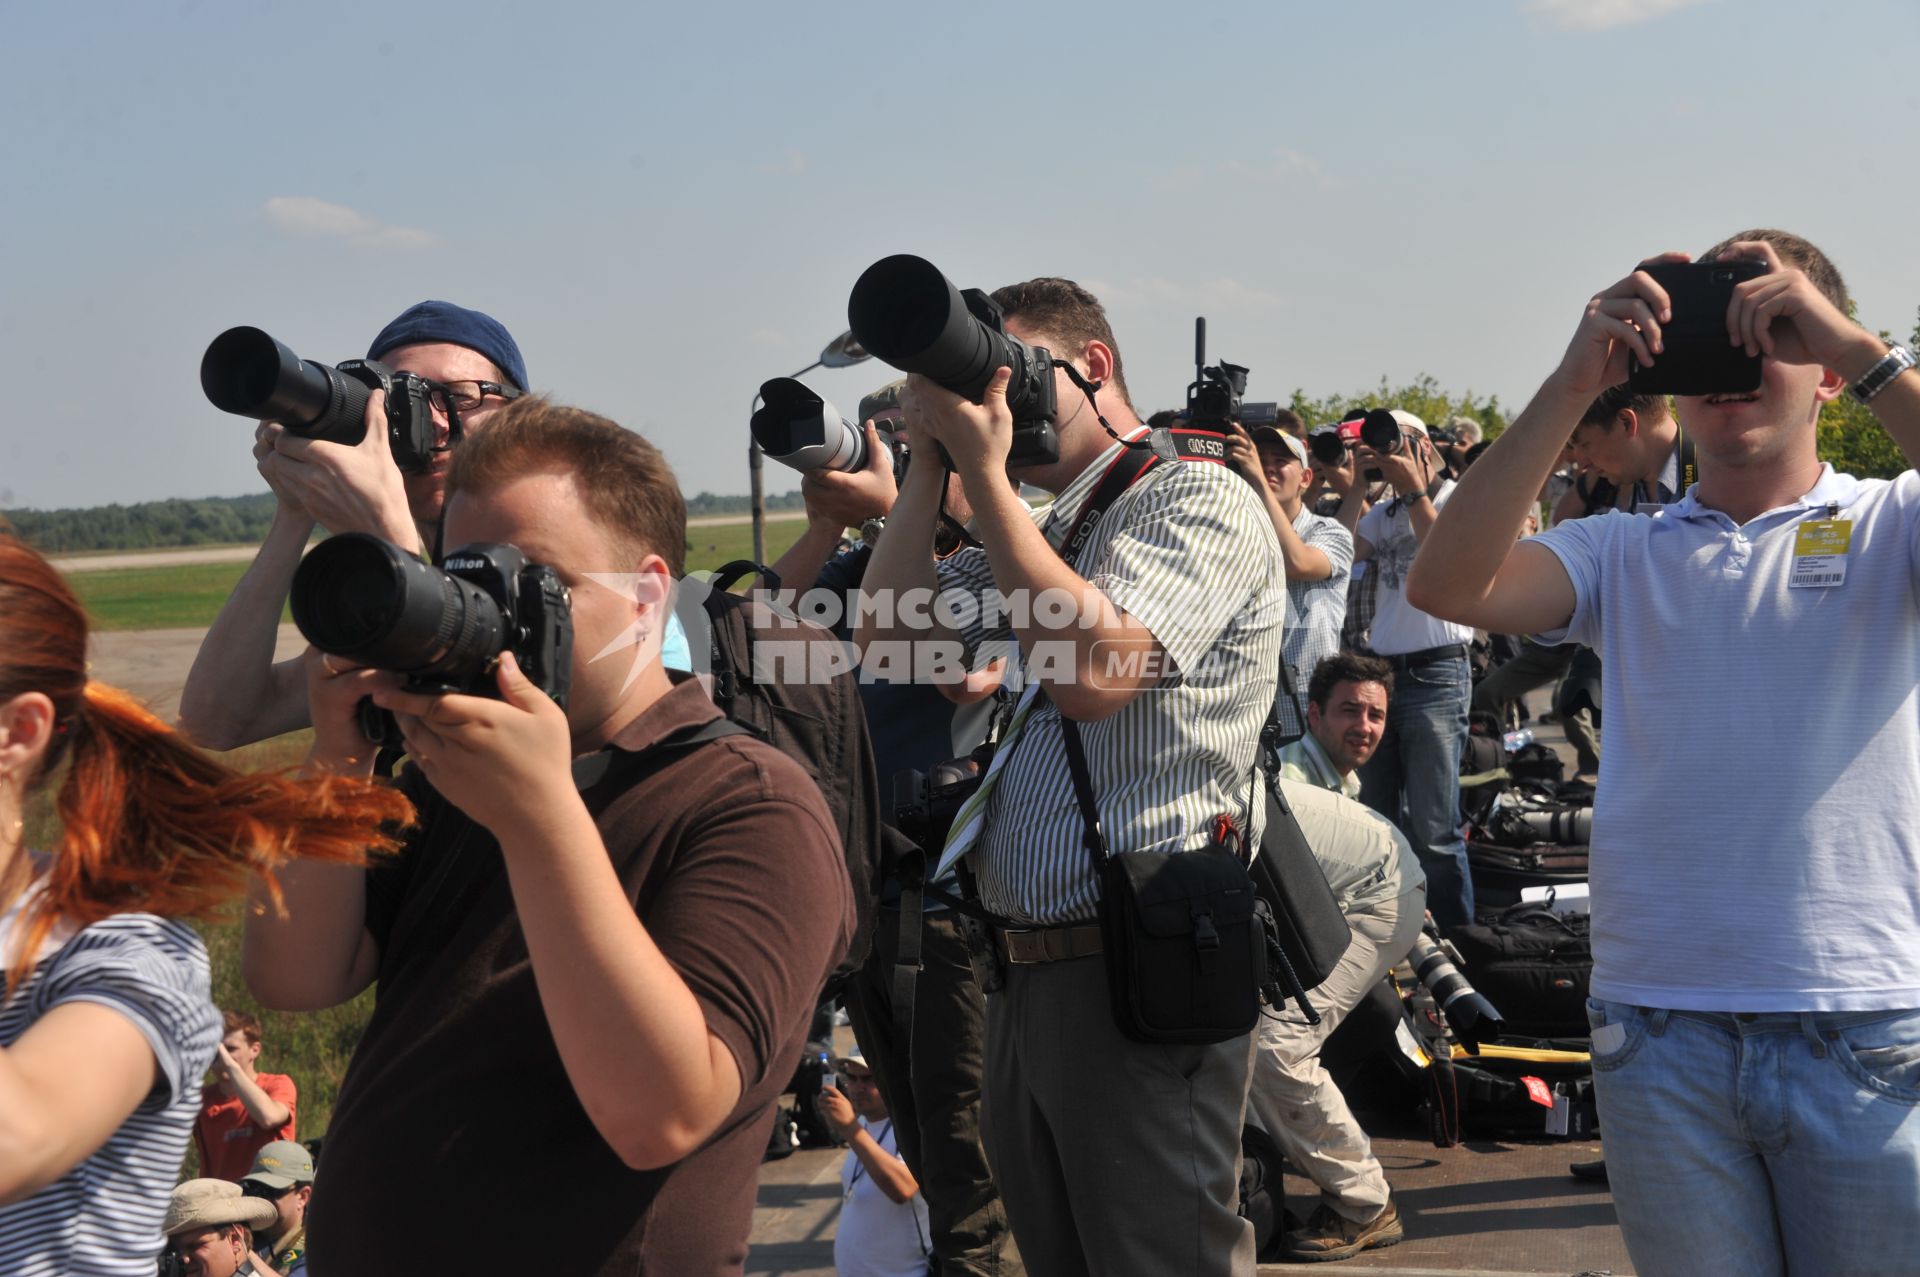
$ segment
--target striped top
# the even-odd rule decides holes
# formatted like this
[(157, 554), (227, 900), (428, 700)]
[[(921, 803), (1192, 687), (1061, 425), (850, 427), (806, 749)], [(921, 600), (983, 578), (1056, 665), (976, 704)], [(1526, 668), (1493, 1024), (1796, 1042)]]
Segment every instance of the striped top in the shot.
[[(1303, 507), (1292, 528), (1307, 546), (1321, 549), (1328, 557), (1332, 573), (1324, 580), (1287, 582), (1288, 607), (1282, 653), (1301, 703), (1317, 663), (1340, 651), (1354, 551), (1353, 536), (1337, 519), (1316, 514)], [(1305, 731), (1292, 701), (1283, 695), (1275, 701), (1283, 735)]]
[[(70, 1171), (23, 1202), (0, 1207), (0, 1272), (10, 1277), (59, 1277), (75, 1274), (152, 1277), (163, 1240), (161, 1227), (171, 1189), (176, 1182), (198, 1107), (200, 1079), (211, 1063), (223, 1023), (210, 998), (209, 957), (198, 935), (180, 923), (145, 914), (126, 913), (55, 939), (28, 977), (0, 1009), (0, 1048), (11, 1047), (42, 1017), (61, 1004), (88, 1002), (111, 1008), (127, 1018), (145, 1038), (158, 1064), (161, 1081), (107, 1142)], [(35, 889), (0, 918), (0, 954), (11, 954), (10, 938)]]
[[(1224, 467), (1200, 462), (1160, 463), (1114, 501), (1090, 536), (1075, 567), (1090, 584), (1151, 632), (1173, 665), (1169, 673), (1110, 717), (1080, 726), (1104, 833), (1113, 852), (1193, 850), (1208, 843), (1216, 816), (1228, 813), (1243, 830), (1263, 817), (1263, 803), (1254, 802), (1253, 771), (1258, 736), (1275, 696), (1286, 591), (1278, 542), (1264, 507), (1244, 480)], [(1083, 820), (1072, 790), (1058, 708), (1047, 699), (1036, 707), (992, 794), (974, 864), (983, 905), (1016, 923), (1046, 926), (1094, 917), (1098, 890), (1082, 842)], [(941, 587), (973, 597), (953, 613), (970, 659), (1012, 650), (1011, 608), (995, 608), (990, 564), (984, 551), (968, 548), (938, 564)], [(1120, 450), (1116, 443), (1062, 491), (1042, 517), (1051, 541), (1059, 542)], [(1042, 682), (1048, 677), (1045, 653), (1020, 654)]]

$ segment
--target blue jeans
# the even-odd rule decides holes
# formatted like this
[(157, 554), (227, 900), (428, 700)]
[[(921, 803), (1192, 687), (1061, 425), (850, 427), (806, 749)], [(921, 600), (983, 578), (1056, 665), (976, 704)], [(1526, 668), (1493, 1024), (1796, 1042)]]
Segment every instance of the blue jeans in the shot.
[(1744, 1015), (1660, 1010), (1589, 999), (1595, 1082), (1610, 1183), (1628, 1248), (1640, 1277), (1766, 1277), (1770, 1275), (1890, 1277), (1920, 1274), (1920, 1010)]
[(1459, 782), (1461, 758), (1467, 735), (1471, 679), (1467, 659), (1461, 656), (1403, 668), (1396, 664), (1385, 733), (1375, 754), (1359, 770), (1362, 801), (1402, 829), (1427, 876), (1428, 907), (1443, 932), (1473, 920), (1473, 899), (1465, 845), (1460, 835)]

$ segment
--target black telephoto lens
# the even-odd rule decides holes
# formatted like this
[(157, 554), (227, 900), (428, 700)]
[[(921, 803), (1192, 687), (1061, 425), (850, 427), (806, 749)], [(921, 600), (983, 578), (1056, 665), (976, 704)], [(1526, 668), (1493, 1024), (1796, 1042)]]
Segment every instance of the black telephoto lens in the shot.
[(276, 421), (299, 436), (349, 444), (358, 443), (364, 436), (364, 414), (370, 393), (368, 385), (331, 367), (303, 359), (261, 329), (243, 326), (229, 329), (214, 339), (203, 356), (200, 375), (204, 393), (217, 409), (256, 420)]
[(922, 374), (951, 391), (978, 403), (996, 367), (1012, 366), (1017, 378), (1023, 366), (1008, 338), (984, 325), (970, 310), (957, 289), (930, 261), (903, 253), (880, 260), (862, 274), (849, 295), (849, 327), (866, 350), (901, 371)]
[(306, 555), (295, 574), (289, 599), (294, 620), (304, 637), (318, 649), (370, 667), (406, 673), (418, 681), (463, 686), (483, 675), (511, 638), (503, 609), (483, 588), (425, 564), (389, 542), (366, 534), (350, 533), (329, 538)]
[(1390, 455), (1398, 453), (1404, 445), (1402, 426), (1389, 410), (1381, 409), (1371, 409), (1362, 420), (1359, 433), (1362, 441), (1377, 454)]

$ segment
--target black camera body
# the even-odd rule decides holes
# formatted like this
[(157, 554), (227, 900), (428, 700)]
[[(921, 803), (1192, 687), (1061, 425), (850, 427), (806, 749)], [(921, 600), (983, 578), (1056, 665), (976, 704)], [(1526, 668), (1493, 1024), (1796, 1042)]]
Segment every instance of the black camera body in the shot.
[(1312, 457), (1324, 465), (1339, 465), (1345, 461), (1347, 446), (1341, 435), (1338, 423), (1316, 427), (1308, 432), (1307, 444)]
[(1060, 459), (1053, 357), (1045, 348), (1032, 347), (1007, 333), (1003, 313), (989, 295), (979, 289), (958, 290), (930, 261), (905, 253), (883, 259), (867, 269), (853, 287), (848, 304), (849, 327), (863, 348), (902, 372), (922, 374), (955, 394), (979, 403), (996, 369), (1005, 365), (1012, 372), (1006, 401), (1015, 422), (1008, 466), (1048, 465)]
[[(530, 563), (515, 546), (480, 543), (447, 553), (439, 568), (431, 567), (391, 543), (363, 533), (349, 533), (330, 538), (307, 554), (294, 575), (290, 596), (293, 618), (304, 637), (318, 649), (365, 666), (406, 674), (408, 691), (498, 696), (493, 674), (500, 654), (510, 651), (529, 680), (564, 708), (570, 692), (573, 638), (569, 591), (551, 567)], [(396, 747), (400, 738), (391, 718), (368, 702), (361, 703), (361, 727), (370, 740)]]
[(983, 744), (970, 755), (937, 763), (929, 773), (910, 768), (894, 773), (892, 778), (894, 801), (894, 824), (930, 857), (937, 857), (946, 842), (954, 820), (963, 804), (980, 786), (992, 759), (993, 746)]
[(1378, 455), (1396, 455), (1413, 447), (1411, 432), (1407, 431), (1388, 409), (1375, 408), (1367, 411), (1360, 424), (1360, 439)]
[(204, 353), (200, 373), (203, 390), (216, 408), (252, 419), (278, 422), (292, 435), (353, 446), (365, 439), (364, 409), (373, 390), (384, 390), (389, 442), (394, 461), (403, 471), (420, 472), (430, 467), (435, 448), (436, 430), (429, 401), (431, 383), (415, 374), (395, 371), (376, 361), (356, 359), (331, 367), (301, 358), (259, 328), (236, 326), (217, 336)]
[(1239, 420), (1249, 369), (1223, 360), (1218, 366), (1206, 366), (1206, 322), (1203, 316), (1195, 320), (1195, 352), (1196, 380), (1189, 385), (1184, 424), (1189, 428), (1226, 435), (1231, 433), (1230, 425)]

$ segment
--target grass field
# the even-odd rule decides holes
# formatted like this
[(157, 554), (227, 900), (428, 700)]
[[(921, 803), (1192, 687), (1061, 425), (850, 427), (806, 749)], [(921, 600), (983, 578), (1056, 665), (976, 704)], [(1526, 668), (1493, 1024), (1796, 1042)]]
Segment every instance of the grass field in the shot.
[[(211, 563), (164, 567), (123, 569), (71, 573), (67, 578), (91, 612), (97, 630), (200, 628), (210, 625), (247, 566), (242, 563)], [(752, 557), (752, 525), (743, 523), (689, 528), (688, 571), (708, 571), (732, 560)], [(804, 518), (790, 517), (767, 521), (767, 556), (770, 562), (785, 552), (804, 530)], [(282, 621), (291, 620), (284, 611)]]

